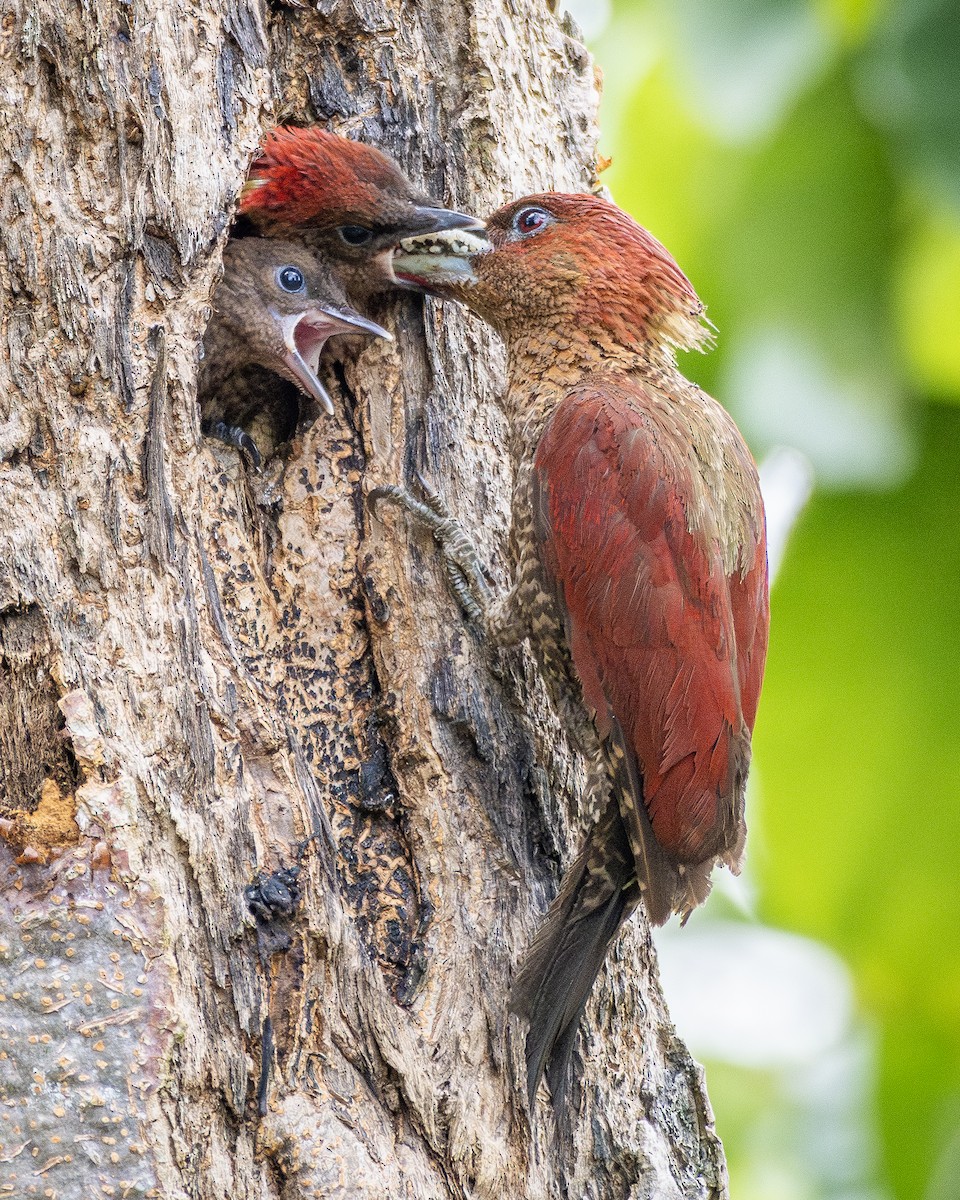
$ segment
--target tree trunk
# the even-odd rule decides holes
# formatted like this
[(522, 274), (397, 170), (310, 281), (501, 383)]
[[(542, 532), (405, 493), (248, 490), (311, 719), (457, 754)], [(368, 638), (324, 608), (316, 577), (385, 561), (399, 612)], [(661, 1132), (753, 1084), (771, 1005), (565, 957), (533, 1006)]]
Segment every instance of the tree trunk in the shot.
[[(459, 616), (430, 547), (392, 512), (372, 522), (362, 498), (369, 486), (425, 473), (474, 532), (502, 585), (509, 491), (498, 399), (503, 355), (486, 328), (456, 308), (390, 298), (375, 315), (398, 333), (330, 372), (339, 412), (302, 435), (263, 477), (253, 477), (233, 450), (200, 438), (195, 392), (198, 350), (226, 231), (251, 153), (272, 123), (317, 121), (390, 150), (417, 182), (452, 205), (483, 212), (527, 190), (587, 190), (594, 182), (596, 93), (592, 63), (576, 35), (537, 0), (320, 0), (311, 8), (216, 0), (198, 10), (158, 0), (41, 0), (3, 18), (2, 271), (5, 296), (0, 406), (0, 1196), (217, 1198), (722, 1197), (726, 1175), (700, 1073), (674, 1035), (660, 993), (649, 935), (639, 916), (617, 944), (587, 1012), (571, 1132), (561, 1134), (543, 1097), (529, 1124), (521, 1069), (522, 1033), (505, 1015), (509, 981), (579, 837), (575, 814), (582, 773), (523, 651), (490, 655)], [(261, 923), (251, 917), (245, 888), (260, 881)]]

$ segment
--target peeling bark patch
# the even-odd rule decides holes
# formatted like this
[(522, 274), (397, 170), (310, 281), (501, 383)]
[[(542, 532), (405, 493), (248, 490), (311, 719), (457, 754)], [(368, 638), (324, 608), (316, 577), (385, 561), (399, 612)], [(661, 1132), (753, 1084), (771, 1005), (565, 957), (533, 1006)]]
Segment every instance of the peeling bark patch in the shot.
[(18, 861), (46, 863), (54, 852), (62, 847), (76, 844), (79, 839), (79, 830), (75, 817), (76, 809), (74, 795), (62, 793), (54, 780), (47, 778), (42, 785), (40, 802), (33, 813), (17, 813), (9, 818), (0, 818), (0, 837), (18, 854)]
[(292, 943), (292, 938), (286, 927), (287, 919), (293, 916), (300, 901), (299, 866), (283, 867), (269, 875), (262, 875), (244, 889), (244, 897), (248, 910), (256, 919), (258, 950), (263, 960), (274, 954), (287, 951)]
[[(246, 504), (243, 479), (236, 485), (224, 475), (211, 481), (221, 508), (210, 559), (225, 624), (244, 666), (298, 745), (323, 810), (306, 828), (282, 830), (290, 840), (311, 834), (319, 823), (328, 823), (337, 845), (337, 880), (372, 959), (381, 966), (398, 1001), (410, 999), (423, 972), (421, 944), (427, 915), (420, 893), (380, 712), (384, 704), (373, 668), (358, 559), (362, 504), (358, 492), (365, 464), (343, 403), (333, 421), (325, 418), (294, 441), (277, 489), (279, 504), (274, 513)], [(253, 735), (240, 743), (245, 757), (260, 753)], [(277, 822), (264, 813), (265, 823), (278, 834)]]
[(166, 1014), (169, 1003), (164, 977), (152, 960), (160, 915), (159, 902), (110, 881), (103, 872), (93, 871), (86, 849), (63, 856), (52, 868), (17, 867), (0, 846), (0, 1197), (84, 1200), (94, 1193), (134, 1198), (158, 1196), (146, 1105), (159, 1083), (164, 1052), (172, 1037)]
[[(318, 1096), (308, 1098), (286, 1098), (281, 1110), (271, 1122), (271, 1131), (278, 1141), (271, 1149), (274, 1162), (282, 1173), (293, 1184), (288, 1194), (302, 1200), (330, 1200), (334, 1197), (349, 1197), (353, 1200), (381, 1200), (386, 1195), (401, 1195), (399, 1173), (395, 1164), (382, 1162), (376, 1148), (376, 1131), (367, 1131), (353, 1122), (346, 1098), (330, 1103), (333, 1098), (324, 1087)], [(388, 1191), (383, 1187), (385, 1179), (395, 1186)]]
[(43, 855), (52, 847), (77, 843), (78, 832), (74, 819), (73, 795), (80, 781), (80, 769), (68, 740), (64, 735), (64, 719), (58, 707), (60, 691), (50, 674), (52, 646), (42, 614), (36, 605), (0, 613), (0, 834), (20, 853), (31, 844)]
[(360, 793), (360, 805), (366, 812), (377, 813), (392, 811), (398, 799), (398, 787), (392, 771), (386, 744), (381, 733), (382, 723), (378, 713), (372, 713), (366, 724), (367, 753), (366, 760), (361, 764), (359, 773)]
[(338, 874), (361, 935), (398, 995), (410, 990), (409, 972), (419, 973), (417, 939), (422, 934), (419, 895), (411, 851), (391, 798), (396, 796), (385, 748), (369, 718), (376, 684), (354, 576), (349, 591), (337, 592), (343, 609), (343, 642), (338, 645), (302, 645), (295, 647), (287, 669), (284, 692), (285, 718), (300, 727), (311, 771), (330, 800), (329, 814), (339, 852)]
[(339, 60), (339, 47), (334, 49), (328, 42), (325, 46), (326, 53), (321, 56), (317, 65), (317, 70), (309, 75), (308, 84), (311, 107), (318, 120), (326, 122), (335, 117), (347, 117), (355, 111), (356, 99), (345, 86), (345, 76)]
[(148, 528), (151, 551), (157, 563), (164, 567), (174, 555), (173, 509), (166, 477), (166, 465), (169, 460), (165, 427), (165, 411), (167, 396), (167, 363), (166, 334), (162, 326), (154, 326), (150, 331), (149, 339), (156, 356), (154, 372), (150, 387), (150, 403), (143, 468), (144, 482), (148, 499)]
[(472, 754), (480, 763), (489, 764), (495, 759), (495, 738), (484, 705), (485, 698), (469, 677), (459, 677), (466, 672), (457, 672), (454, 658), (445, 656), (438, 662), (431, 683), (431, 697), (434, 711), (448, 721), (453, 730), (462, 735), (468, 743)]

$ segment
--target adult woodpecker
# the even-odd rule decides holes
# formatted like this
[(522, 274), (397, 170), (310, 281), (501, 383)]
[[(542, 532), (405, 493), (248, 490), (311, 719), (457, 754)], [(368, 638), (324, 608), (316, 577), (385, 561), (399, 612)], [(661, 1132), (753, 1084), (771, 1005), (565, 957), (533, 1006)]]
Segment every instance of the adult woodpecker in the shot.
[(293, 238), (322, 254), (335, 268), (352, 303), (361, 303), (373, 294), (397, 286), (392, 270), (393, 252), (403, 237), (455, 229), (483, 229), (481, 220), (438, 206), (434, 200), (416, 190), (394, 162), (378, 149), (333, 134), (319, 128), (277, 127), (267, 134), (260, 156), (253, 163), (239, 203), (239, 213), (262, 234)]
[(277, 375), (333, 414), (333, 403), (317, 375), (320, 353), (328, 338), (345, 333), (391, 338), (390, 333), (349, 306), (335, 271), (324, 260), (301, 245), (280, 240), (248, 237), (228, 242), (224, 252), (224, 274), (213, 296), (211, 317), (206, 330), (198, 388), (202, 431), (247, 451), (255, 467), (292, 433), (297, 417), (296, 392), (290, 397)]
[(505, 598), (492, 604), (471, 544), (434, 495), (424, 504), (399, 487), (376, 489), (372, 499), (401, 502), (435, 532), (464, 603), (501, 642), (530, 638), (558, 708), (590, 766), (584, 813), (590, 830), (514, 981), (510, 1006), (530, 1023), (525, 1049), (530, 1103), (545, 1069), (556, 1104), (562, 1097), (579, 1021), (610, 941), (642, 899), (652, 924), (689, 912), (706, 898), (715, 863), (739, 870), (745, 841), (744, 793), (767, 642), (769, 612), (764, 515), (755, 465), (730, 415), (677, 370), (675, 348), (704, 348), (710, 340), (699, 298), (668, 252), (621, 210), (593, 196), (544, 194), (512, 202), (489, 218), (486, 240), (461, 232), (405, 241), (393, 264), (398, 280), (463, 302), (494, 326), (508, 345), (509, 382), (505, 397), (514, 470), (511, 543), (516, 553), (515, 582)]

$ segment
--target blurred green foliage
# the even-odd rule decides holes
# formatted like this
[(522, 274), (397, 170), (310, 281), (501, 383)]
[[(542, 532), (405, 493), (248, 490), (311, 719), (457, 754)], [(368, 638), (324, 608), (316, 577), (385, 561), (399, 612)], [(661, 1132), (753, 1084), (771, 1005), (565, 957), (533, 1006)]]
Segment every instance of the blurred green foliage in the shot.
[[(960, 886), (955, 852), (960, 842), (960, 741), (956, 724), (960, 705), (960, 621), (956, 618), (960, 577), (960, 411), (943, 408), (926, 412), (922, 458), (909, 483), (890, 492), (817, 494), (795, 535), (775, 598), (776, 622), (756, 747), (763, 783), (762, 915), (772, 923), (819, 938), (839, 951), (854, 971), (859, 1001), (880, 1031), (878, 1105), (888, 1173), (897, 1197), (921, 1197), (956, 1128), (954, 1107), (960, 1088)], [(960, 1178), (936, 1195), (960, 1195)]]
[(596, 2), (580, 1), (574, 12), (595, 30), (590, 43), (605, 78), (601, 151), (614, 159), (604, 178), (615, 198), (668, 246), (691, 277), (719, 330), (719, 349), (706, 359), (686, 358), (684, 368), (733, 409), (759, 458), (776, 443), (798, 446), (813, 462), (819, 488), (796, 530), (773, 598), (773, 643), (755, 745), (761, 786), (753, 821), (760, 831), (751, 855), (761, 919), (834, 947), (853, 972), (863, 1029), (875, 1032), (875, 1074), (864, 1099), (880, 1139), (877, 1174), (858, 1192), (809, 1186), (766, 1163), (756, 1143), (778, 1112), (773, 1078), (717, 1063), (708, 1077), (731, 1164), (733, 1200), (865, 1195), (944, 1200), (960, 1196), (960, 483), (960, 140), (960, 4), (946, 0), (615, 0), (606, 22)]

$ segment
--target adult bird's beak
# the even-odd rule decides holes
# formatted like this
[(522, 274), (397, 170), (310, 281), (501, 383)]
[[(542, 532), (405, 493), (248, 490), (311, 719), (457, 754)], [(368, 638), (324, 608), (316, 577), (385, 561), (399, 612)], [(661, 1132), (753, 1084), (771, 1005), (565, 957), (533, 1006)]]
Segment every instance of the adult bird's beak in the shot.
[(448, 230), (406, 238), (401, 241), (391, 263), (393, 274), (399, 284), (431, 291), (439, 285), (450, 284), (468, 284), (477, 282), (473, 264), (476, 258), (492, 250), (493, 246), (483, 234), (462, 228)]
[(392, 333), (348, 307), (339, 308), (332, 305), (312, 308), (300, 313), (294, 313), (284, 316), (272, 313), (282, 333), (285, 350), (283, 361), (292, 378), (305, 393), (320, 403), (328, 414), (334, 414), (333, 402), (317, 376), (320, 354), (327, 340), (337, 334), (357, 333), (393, 340)]

